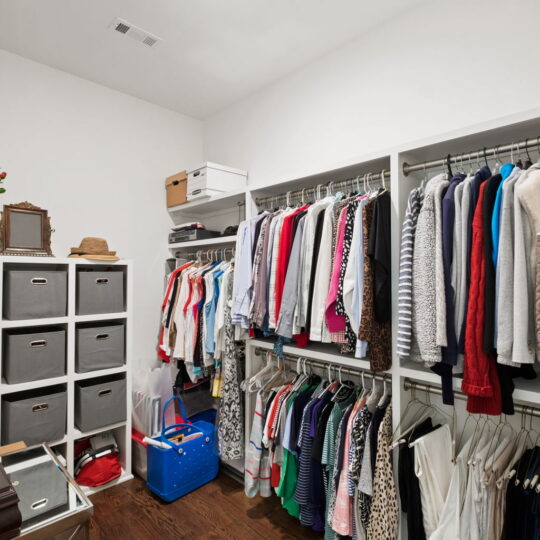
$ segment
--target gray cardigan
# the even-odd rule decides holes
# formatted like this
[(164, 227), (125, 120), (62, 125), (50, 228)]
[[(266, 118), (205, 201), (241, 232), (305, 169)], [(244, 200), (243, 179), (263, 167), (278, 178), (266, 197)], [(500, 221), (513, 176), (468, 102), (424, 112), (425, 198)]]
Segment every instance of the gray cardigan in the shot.
[[(440, 211), (436, 211), (436, 205), (441, 205), (440, 195), (443, 188), (449, 185), (446, 174), (440, 174), (431, 179), (427, 184), (425, 189), (424, 202), (419, 214), (415, 238), (413, 262), (413, 317), (413, 332), (416, 338), (420, 355), (419, 359), (428, 365), (432, 365), (441, 361), (441, 348), (437, 345), (438, 314), (445, 313), (445, 306), (437, 308), (437, 301), (440, 296), (444, 297), (444, 279), (437, 279), (436, 272), (440, 265), (436, 262), (438, 258), (442, 261), (442, 241), (436, 241), (437, 234), (441, 234), (441, 223), (437, 223), (437, 216), (440, 216)], [(443, 289), (437, 295), (437, 285)]]

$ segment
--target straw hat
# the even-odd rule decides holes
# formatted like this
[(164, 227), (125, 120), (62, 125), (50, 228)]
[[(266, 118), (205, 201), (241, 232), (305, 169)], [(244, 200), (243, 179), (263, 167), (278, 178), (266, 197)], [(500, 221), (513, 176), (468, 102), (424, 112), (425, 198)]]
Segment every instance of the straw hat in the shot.
[(72, 248), (69, 257), (78, 257), (95, 260), (107, 260), (114, 261), (119, 260), (115, 251), (109, 251), (108, 245), (105, 239), (92, 237), (86, 237), (82, 239), (79, 248)]

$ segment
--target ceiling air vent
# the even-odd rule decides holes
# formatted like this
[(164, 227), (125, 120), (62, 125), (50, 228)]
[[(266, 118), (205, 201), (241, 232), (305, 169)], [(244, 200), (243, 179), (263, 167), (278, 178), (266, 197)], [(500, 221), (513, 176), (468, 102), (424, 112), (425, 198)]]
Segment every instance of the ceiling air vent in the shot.
[(131, 38), (132, 39), (149, 47), (155, 46), (161, 39), (145, 30), (119, 18), (115, 18), (109, 26), (112, 29)]

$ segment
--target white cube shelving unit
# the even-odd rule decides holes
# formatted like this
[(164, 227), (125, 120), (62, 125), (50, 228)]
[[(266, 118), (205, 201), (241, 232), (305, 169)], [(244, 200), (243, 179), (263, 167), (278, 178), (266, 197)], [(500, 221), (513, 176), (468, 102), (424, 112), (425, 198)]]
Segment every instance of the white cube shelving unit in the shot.
[[(132, 348), (133, 273), (133, 266), (130, 260), (108, 261), (98, 261), (79, 258), (65, 258), (22, 256), (0, 256), (0, 291), (3, 291), (4, 268), (10, 265), (47, 266), (64, 267), (68, 272), (67, 315), (62, 317), (15, 320), (7, 320), (3, 318), (3, 293), (0, 297), (0, 329), (2, 336), (0, 340), (0, 400), (8, 394), (28, 390), (39, 389), (57, 385), (65, 385), (67, 392), (67, 412), (65, 437), (58, 441), (46, 441), (65, 458), (68, 470), (72, 475), (74, 471), (74, 446), (76, 441), (84, 437), (107, 431), (113, 431), (119, 448), (122, 473), (119, 478), (105, 485), (96, 488), (82, 487), (83, 491), (90, 495), (104, 489), (133, 478), (131, 471), (131, 372)], [(15, 384), (8, 384), (2, 375), (3, 363), (2, 352), (5, 330), (16, 328), (30, 328), (53, 325), (60, 325), (66, 328), (66, 371), (64, 376)], [(75, 382), (120, 373), (126, 374), (126, 421), (109, 425), (87, 432), (81, 432), (75, 425)], [(123, 320), (125, 324), (125, 362), (123, 366), (84, 373), (76, 373), (75, 368), (76, 327), (78, 323)], [(108, 313), (89, 315), (76, 315), (76, 288), (77, 268), (86, 266), (103, 267), (114, 266), (125, 273), (125, 311), (120, 313)]]

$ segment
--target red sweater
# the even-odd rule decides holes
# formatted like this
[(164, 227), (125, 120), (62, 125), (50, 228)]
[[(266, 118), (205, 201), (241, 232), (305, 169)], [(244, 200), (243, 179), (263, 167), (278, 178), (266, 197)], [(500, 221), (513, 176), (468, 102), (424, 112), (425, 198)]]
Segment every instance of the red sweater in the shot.
[(468, 395), (467, 410), (472, 413), (500, 415), (502, 411), (501, 391), (496, 368), (496, 359), (492, 356), (485, 354), (483, 347), (483, 339), (485, 312), (485, 274), (483, 232), (483, 202), (486, 185), (485, 181), (480, 187), (479, 195), (474, 214), (472, 226), (471, 267), (466, 326), (464, 372), (462, 384), (462, 391)]
[(297, 214), (308, 208), (308, 204), (297, 209), (288, 216), (284, 218), (280, 239), (277, 263), (275, 292), (276, 296), (276, 321), (279, 320), (280, 309), (285, 281), (293, 240), (293, 222)]

